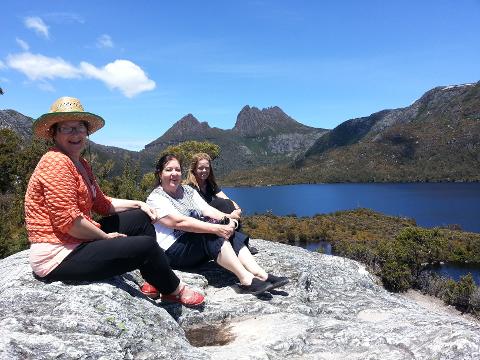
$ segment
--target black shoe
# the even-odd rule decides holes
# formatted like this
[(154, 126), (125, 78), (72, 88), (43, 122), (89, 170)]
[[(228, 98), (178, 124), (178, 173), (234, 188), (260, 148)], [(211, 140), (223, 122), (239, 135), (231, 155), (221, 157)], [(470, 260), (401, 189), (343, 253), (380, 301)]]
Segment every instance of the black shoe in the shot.
[(272, 283), (265, 281), (263, 281), (257, 278), (253, 278), (252, 281), (251, 285), (244, 285), (240, 284), (238, 285), (241, 291), (241, 293), (248, 294), (257, 295), (269, 290), (273, 288), (273, 287)]
[(253, 255), (258, 254), (259, 250), (256, 248), (252, 246), (248, 246), (248, 248), (251, 254)]
[(288, 282), (289, 284), (289, 279), (285, 277), (276, 276), (272, 274), (268, 274), (266, 281), (272, 284), (272, 285), (271, 289), (280, 287), (286, 285)]

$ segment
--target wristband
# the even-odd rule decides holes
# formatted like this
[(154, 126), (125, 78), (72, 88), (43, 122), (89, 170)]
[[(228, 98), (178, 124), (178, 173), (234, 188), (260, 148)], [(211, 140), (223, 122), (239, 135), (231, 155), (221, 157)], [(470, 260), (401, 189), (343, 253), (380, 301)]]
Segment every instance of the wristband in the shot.
[(235, 226), (235, 227), (233, 228), (238, 229), (239, 223), (236, 219), (231, 219), (233, 222)]

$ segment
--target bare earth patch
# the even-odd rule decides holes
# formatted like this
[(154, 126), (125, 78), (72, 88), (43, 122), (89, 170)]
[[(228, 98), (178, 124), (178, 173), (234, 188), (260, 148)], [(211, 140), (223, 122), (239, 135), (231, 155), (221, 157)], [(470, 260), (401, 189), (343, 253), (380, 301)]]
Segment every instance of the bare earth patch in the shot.
[(459, 317), (463, 319), (471, 321), (476, 323), (480, 323), (480, 320), (476, 318), (470, 314), (465, 314), (458, 310), (454, 307), (446, 304), (440, 299), (429, 295), (423, 294), (419, 291), (411, 289), (406, 292), (407, 293), (401, 294), (405, 297), (414, 301), (422, 307), (430, 310), (442, 312), (451, 315)]

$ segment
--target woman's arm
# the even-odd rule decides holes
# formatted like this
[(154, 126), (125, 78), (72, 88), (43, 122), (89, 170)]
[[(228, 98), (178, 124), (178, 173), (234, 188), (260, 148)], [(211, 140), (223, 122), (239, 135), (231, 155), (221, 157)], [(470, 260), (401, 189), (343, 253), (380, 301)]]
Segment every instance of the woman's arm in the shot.
[(102, 230), (81, 216), (78, 216), (73, 222), (71, 227), (67, 233), (72, 236), (78, 239), (86, 240), (90, 240), (109, 239), (117, 237), (123, 237), (127, 235), (119, 233), (118, 232), (106, 233)]
[(234, 231), (234, 224), (232, 223), (226, 225), (214, 224), (206, 222), (190, 217), (178, 214), (169, 214), (161, 218), (157, 219), (157, 222), (168, 228), (176, 229), (181, 230), (186, 232), (214, 234), (225, 239), (230, 238)]
[(116, 198), (111, 198), (111, 207), (110, 212), (113, 213), (122, 212), (127, 210), (136, 209), (140, 209), (146, 213), (154, 222), (157, 216), (155, 209), (151, 208), (149, 205), (144, 202), (135, 200), (120, 199)]

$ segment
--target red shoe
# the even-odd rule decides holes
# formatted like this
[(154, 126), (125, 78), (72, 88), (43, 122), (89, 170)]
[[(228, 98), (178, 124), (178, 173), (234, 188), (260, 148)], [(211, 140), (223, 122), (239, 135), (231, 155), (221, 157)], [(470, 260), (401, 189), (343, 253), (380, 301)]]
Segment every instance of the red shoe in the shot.
[(153, 299), (157, 299), (160, 295), (159, 291), (153, 286), (147, 282), (143, 282), (145, 283), (140, 287), (140, 291), (146, 296)]
[(168, 302), (179, 303), (185, 306), (197, 306), (203, 304), (205, 299), (203, 295), (191, 289), (186, 287), (184, 284), (179, 293), (175, 295), (171, 294), (162, 294), (162, 301)]

